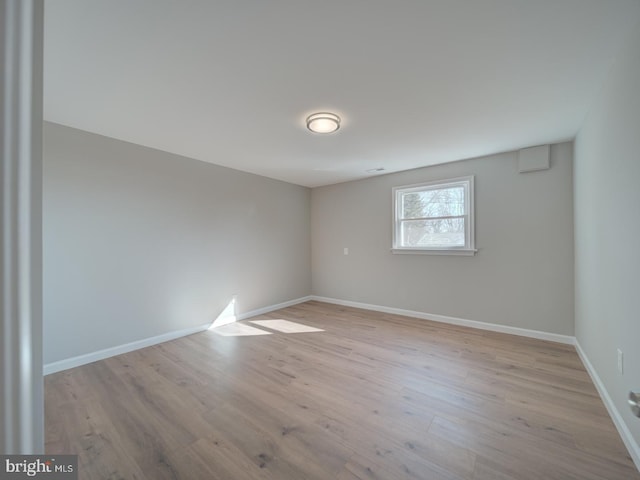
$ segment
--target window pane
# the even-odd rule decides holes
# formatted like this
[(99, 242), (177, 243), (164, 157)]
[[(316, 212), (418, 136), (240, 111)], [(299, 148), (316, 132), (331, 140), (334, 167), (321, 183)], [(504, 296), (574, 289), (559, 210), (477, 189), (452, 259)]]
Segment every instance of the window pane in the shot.
[(465, 247), (464, 218), (454, 218), (452, 219), (430, 220), (411, 220), (401, 222), (400, 229), (401, 247)]
[(464, 215), (465, 202), (464, 197), (465, 188), (461, 186), (442, 188), (416, 192), (410, 192), (401, 194), (402, 218), (410, 219), (411, 218), (453, 216)]

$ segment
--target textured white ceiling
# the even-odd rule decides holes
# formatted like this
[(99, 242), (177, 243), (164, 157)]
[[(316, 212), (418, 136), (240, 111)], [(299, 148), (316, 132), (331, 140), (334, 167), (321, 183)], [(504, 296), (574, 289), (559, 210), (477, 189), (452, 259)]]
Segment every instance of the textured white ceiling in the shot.
[[(45, 119), (62, 124), (178, 154), (306, 186), (318, 186), (371, 176), (366, 170), (380, 167), (392, 172), (573, 138), (626, 35), (640, 19), (640, 1), (632, 0), (184, 0), (47, 0), (45, 16)], [(311, 112), (333, 110), (344, 118), (341, 129), (336, 134), (321, 136), (306, 132), (303, 119)]]

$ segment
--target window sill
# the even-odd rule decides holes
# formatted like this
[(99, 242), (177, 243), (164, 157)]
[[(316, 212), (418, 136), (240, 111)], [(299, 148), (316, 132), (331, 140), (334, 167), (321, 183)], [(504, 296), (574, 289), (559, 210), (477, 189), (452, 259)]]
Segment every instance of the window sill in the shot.
[(473, 256), (477, 253), (477, 249), (424, 249), (392, 248), (391, 251), (394, 254), (406, 254), (429, 255), (442, 255), (465, 256)]

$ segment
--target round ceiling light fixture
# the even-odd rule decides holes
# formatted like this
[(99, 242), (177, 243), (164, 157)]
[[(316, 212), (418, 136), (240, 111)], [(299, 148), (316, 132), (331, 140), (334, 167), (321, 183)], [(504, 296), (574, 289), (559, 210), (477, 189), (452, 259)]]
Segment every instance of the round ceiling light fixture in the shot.
[(327, 112), (320, 112), (309, 115), (306, 121), (307, 128), (312, 132), (326, 134), (335, 132), (339, 129), (341, 120), (339, 116), (335, 114)]

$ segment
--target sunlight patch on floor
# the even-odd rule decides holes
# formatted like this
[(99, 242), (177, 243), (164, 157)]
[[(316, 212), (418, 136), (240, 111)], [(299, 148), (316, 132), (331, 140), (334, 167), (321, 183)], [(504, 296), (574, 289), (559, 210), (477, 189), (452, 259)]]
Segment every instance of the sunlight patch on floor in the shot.
[(270, 335), (273, 333), (241, 323), (230, 323), (211, 330), (218, 335), (225, 336), (245, 336), (266, 335)]
[(318, 332), (322, 332), (324, 330), (294, 322), (280, 319), (274, 320), (252, 320), (249, 322), (257, 325), (284, 333), (295, 333)]

